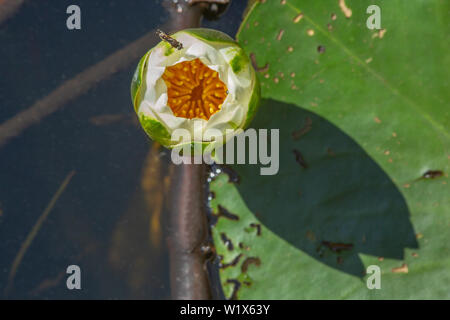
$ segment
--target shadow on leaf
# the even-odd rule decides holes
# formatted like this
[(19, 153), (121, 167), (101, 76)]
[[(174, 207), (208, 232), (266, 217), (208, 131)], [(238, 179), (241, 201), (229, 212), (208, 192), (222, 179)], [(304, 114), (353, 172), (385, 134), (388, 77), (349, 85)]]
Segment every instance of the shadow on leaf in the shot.
[(234, 165), (241, 179), (238, 188), (248, 207), (266, 227), (291, 244), (323, 263), (340, 270), (359, 277), (364, 276), (364, 267), (358, 253), (388, 258), (402, 259), (405, 247), (418, 248), (414, 230), (409, 218), (408, 207), (402, 195), (388, 176), (353, 139), (327, 120), (302, 108), (272, 100), (265, 100), (252, 124), (254, 129), (280, 129), (280, 158), (279, 173), (271, 176), (261, 176), (259, 165)]

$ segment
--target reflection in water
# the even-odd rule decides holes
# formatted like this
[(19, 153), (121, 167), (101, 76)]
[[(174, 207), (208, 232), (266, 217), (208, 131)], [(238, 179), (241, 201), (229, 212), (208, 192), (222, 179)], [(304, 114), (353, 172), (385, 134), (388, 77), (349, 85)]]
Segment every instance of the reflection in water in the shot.
[[(134, 195), (129, 207), (123, 216), (119, 218), (112, 236), (111, 246), (109, 250), (109, 261), (115, 273), (115, 277), (120, 278), (128, 285), (130, 297), (143, 299), (149, 297), (149, 288), (163, 285), (163, 281), (154, 275), (163, 273), (163, 268), (167, 268), (167, 263), (164, 259), (163, 253), (165, 248), (165, 243), (162, 243), (163, 233), (161, 225), (161, 217), (164, 201), (170, 185), (170, 170), (166, 170), (168, 164), (163, 162), (160, 154), (161, 150), (160, 144), (154, 143), (145, 160), (142, 172), (140, 190)], [(169, 169), (174, 167), (169, 165)]]

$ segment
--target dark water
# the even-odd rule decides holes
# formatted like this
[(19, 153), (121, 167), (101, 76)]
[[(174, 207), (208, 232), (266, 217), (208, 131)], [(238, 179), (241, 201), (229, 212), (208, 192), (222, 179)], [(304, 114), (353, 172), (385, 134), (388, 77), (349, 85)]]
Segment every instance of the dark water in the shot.
[[(150, 154), (151, 143), (134, 121), (129, 91), (129, 85), (137, 60), (126, 69), (111, 76), (39, 123), (29, 128), (0, 149), (0, 298), (77, 299), (162, 299), (170, 297), (167, 251), (164, 234), (163, 212), (158, 211), (160, 198), (155, 190), (155, 181), (162, 186), (167, 175), (167, 166), (158, 159), (160, 152), (154, 149)], [(32, 105), (35, 101), (47, 95), (60, 84), (165, 22), (169, 18), (160, 1), (137, 0), (133, 1), (80, 0), (76, 1), (41, 1), (26, 1), (16, 14), (0, 26), (0, 123)], [(11, 266), (24, 241), (65, 178), (72, 170), (75, 174), (41, 227), (25, 253), (11, 282)], [(233, 36), (236, 32), (247, 1), (235, 0), (224, 15), (217, 21), (204, 21), (203, 26), (221, 30)], [(66, 27), (66, 8), (72, 4), (80, 5), (82, 15), (82, 30), (70, 32)], [(82, 290), (67, 290), (66, 285), (66, 267), (73, 264), (80, 266)], [(9, 278), (10, 288), (6, 295)]]

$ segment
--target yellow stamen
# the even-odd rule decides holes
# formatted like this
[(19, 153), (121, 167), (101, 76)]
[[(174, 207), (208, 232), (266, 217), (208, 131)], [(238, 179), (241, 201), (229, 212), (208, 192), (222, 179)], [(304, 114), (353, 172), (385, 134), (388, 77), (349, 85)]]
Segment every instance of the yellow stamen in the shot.
[(168, 103), (175, 116), (182, 117), (190, 119), (195, 118), (201, 118), (207, 120), (214, 114), (219, 111), (227, 95), (227, 87), (219, 78), (217, 72), (209, 68), (198, 59), (190, 61), (184, 61), (173, 66), (167, 67), (162, 77), (165, 82), (168, 89)]

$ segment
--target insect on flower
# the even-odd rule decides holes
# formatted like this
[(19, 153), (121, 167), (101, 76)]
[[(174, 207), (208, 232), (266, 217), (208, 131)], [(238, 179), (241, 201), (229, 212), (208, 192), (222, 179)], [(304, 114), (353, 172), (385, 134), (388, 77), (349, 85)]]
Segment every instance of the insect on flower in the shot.
[(167, 42), (173, 47), (179, 50), (183, 49), (183, 47), (182, 43), (179, 42), (162, 31), (163, 30), (157, 29), (156, 33), (161, 39), (162, 40)]
[[(217, 140), (205, 133), (212, 129), (227, 138), (230, 131), (237, 132), (246, 128), (256, 112), (259, 103), (260, 87), (254, 70), (249, 59), (242, 48), (230, 36), (215, 30), (198, 28), (180, 31), (170, 36), (161, 31), (157, 33), (163, 40), (148, 52), (140, 61), (131, 84), (131, 93), (134, 107), (143, 128), (152, 139), (167, 147), (172, 148), (188, 143), (202, 145), (202, 149)], [(190, 133), (190, 141), (180, 141), (173, 133), (178, 129), (183, 129)]]

